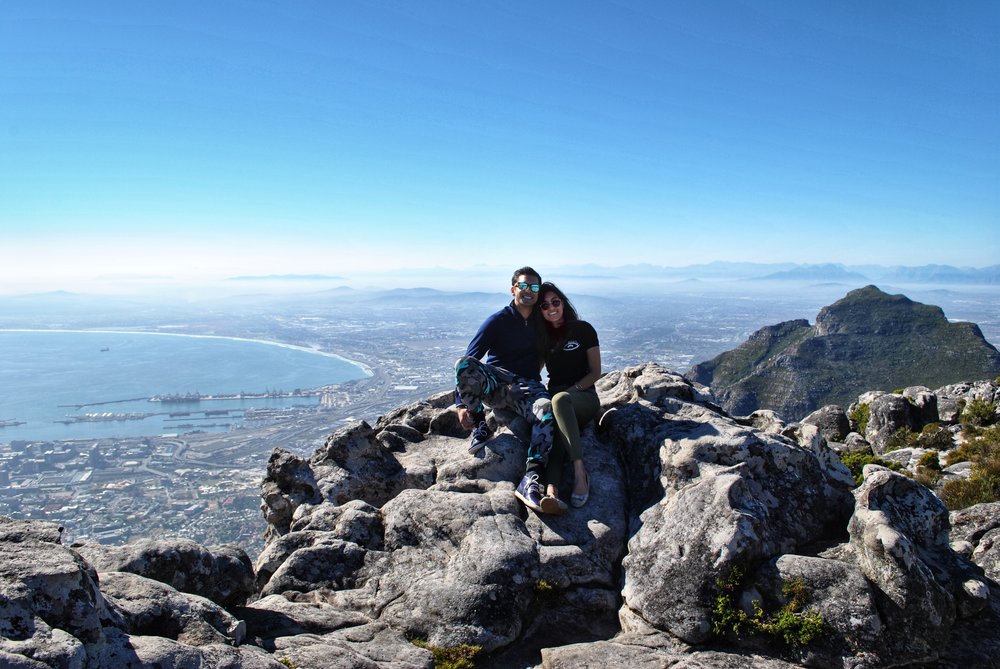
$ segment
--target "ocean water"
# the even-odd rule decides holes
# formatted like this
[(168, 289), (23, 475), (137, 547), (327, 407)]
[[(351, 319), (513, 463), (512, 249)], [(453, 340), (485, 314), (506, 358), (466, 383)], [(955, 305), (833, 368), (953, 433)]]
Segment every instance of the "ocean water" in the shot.
[[(228, 395), (242, 393), (292, 392), (363, 378), (369, 374), (363, 367), (339, 357), (300, 348), (264, 342), (228, 338), (139, 333), (43, 331), (0, 331), (0, 424), (0, 444), (16, 440), (55, 440), (154, 435), (201, 429), (208, 431), (224, 431), (233, 420), (222, 413), (225, 409), (236, 415), (249, 408), (273, 408), (318, 404), (318, 397), (230, 399), (179, 403), (150, 402), (147, 398), (165, 395)], [(156, 414), (139, 419), (61, 423), (90, 413)], [(194, 423), (198, 428), (180, 428)]]

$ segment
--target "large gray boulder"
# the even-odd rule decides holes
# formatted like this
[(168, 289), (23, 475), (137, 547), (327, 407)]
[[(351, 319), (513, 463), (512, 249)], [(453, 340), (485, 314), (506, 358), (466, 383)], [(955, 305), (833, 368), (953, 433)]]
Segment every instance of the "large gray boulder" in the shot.
[(880, 640), (885, 659), (912, 662), (936, 660), (946, 643), (958, 615), (977, 615), (988, 603), (988, 588), (977, 576), (976, 570), (950, 547), (949, 515), (941, 501), (927, 489), (908, 478), (884, 468), (867, 465), (864, 483), (855, 492), (857, 504), (849, 525), (850, 543), (858, 567), (873, 586), (878, 610), (886, 625)]
[(864, 435), (865, 439), (870, 443), (874, 452), (880, 455), (884, 453), (889, 439), (902, 428), (912, 429), (919, 426), (919, 422), (914, 417), (915, 409), (908, 399), (899, 394), (887, 393), (880, 393), (873, 397), (868, 404), (870, 416)]
[(640, 515), (638, 531), (631, 538), (623, 564), (625, 605), (650, 624), (689, 643), (703, 643), (711, 637), (711, 594), (715, 581), (737, 565), (758, 562), (819, 539), (849, 516), (851, 477), (814, 428), (802, 442), (753, 430), (704, 406), (679, 399), (676, 393), (649, 393), (647, 378), (659, 370), (648, 367), (624, 371), (617, 383), (632, 385), (635, 395), (630, 403), (637, 422), (656, 417), (657, 428), (638, 430), (626, 424), (630, 414), (617, 412), (614, 423), (617, 441), (637, 440), (630, 449), (634, 452), (645, 444), (647, 457), (659, 460), (659, 486), (663, 498)]
[[(489, 652), (511, 646), (520, 638), (537, 633), (532, 624), (534, 612), (556, 600), (561, 604), (552, 616), (588, 618), (588, 626), (606, 633), (617, 617), (620, 561), (626, 539), (625, 486), (615, 453), (588, 428), (583, 431), (593, 494), (586, 508), (560, 517), (541, 517), (527, 512), (512, 493), (525, 468), (526, 446), (507, 430), (501, 430), (477, 457), (467, 454), (467, 434), (458, 425), (448, 394), (396, 410), (372, 427), (359, 423), (340, 430), (309, 458), (294, 460), (288, 453), (272, 457), (262, 496), (266, 518), (281, 520), (269, 525), (269, 541), (255, 564), (260, 596), (281, 596), (347, 608), (436, 645), (476, 644)], [(562, 488), (568, 497), (572, 474)]]
[(122, 624), (114, 611), (107, 606), (99, 588), (96, 570), (77, 554), (59, 543), (60, 528), (50, 523), (31, 521), (19, 522), (4, 518), (0, 522), (0, 645), (0, 652), (12, 655), (19, 655), (43, 662), (50, 666), (83, 667), (88, 666), (88, 657), (104, 644), (104, 624)]
[(112, 546), (89, 542), (74, 543), (71, 547), (81, 555), (100, 572), (130, 572), (168, 585), (181, 592), (203, 596), (225, 608), (243, 605), (254, 592), (254, 578), (252, 562), (243, 548), (231, 545), (206, 547), (185, 539), (163, 540), (143, 539), (119, 546)]
[(101, 591), (106, 600), (114, 605), (126, 623), (126, 631), (134, 635), (151, 635), (169, 638), (191, 646), (204, 646), (216, 644), (240, 645), (245, 635), (245, 625), (209, 599), (195, 595), (182, 593), (163, 583), (127, 572), (102, 572), (100, 576)]
[(952, 546), (959, 542), (967, 543), (967, 556), (984, 571), (984, 575), (996, 583), (1000, 583), (1000, 502), (979, 504), (965, 509), (950, 512)]
[(802, 418), (801, 423), (815, 425), (829, 442), (843, 442), (851, 431), (850, 421), (843, 408), (838, 405), (825, 405)]
[(813, 666), (841, 667), (847, 664), (843, 658), (851, 658), (850, 663), (876, 665), (880, 662), (873, 650), (878, 647), (884, 626), (876, 607), (872, 586), (856, 566), (842, 559), (786, 554), (765, 563), (753, 577), (753, 590), (744, 593), (744, 599), (760, 601), (763, 610), (774, 611), (786, 606), (790, 598), (786, 591), (786, 583), (801, 582), (808, 594), (807, 609), (821, 614), (824, 629), (817, 641), (798, 651), (799, 660)]

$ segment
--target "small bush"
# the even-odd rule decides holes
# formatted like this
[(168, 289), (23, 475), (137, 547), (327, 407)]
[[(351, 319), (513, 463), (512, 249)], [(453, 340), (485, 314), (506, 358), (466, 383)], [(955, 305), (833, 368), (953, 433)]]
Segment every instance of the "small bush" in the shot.
[(904, 426), (897, 429), (887, 440), (885, 446), (885, 452), (889, 452), (917, 446), (917, 439), (918, 435), (909, 428)]
[(916, 467), (920, 468), (920, 467), (934, 470), (941, 471), (938, 453), (933, 451), (929, 451), (921, 456)]
[(555, 588), (552, 584), (547, 581), (543, 579), (540, 579), (535, 582), (534, 589), (537, 595), (549, 595), (553, 593)]
[(965, 508), (979, 504), (1000, 500), (1000, 474), (987, 474), (973, 472), (969, 479), (956, 479), (946, 482), (941, 489), (940, 496), (946, 507), (952, 511)]
[(738, 634), (742, 632), (748, 618), (745, 612), (737, 606), (737, 596), (745, 578), (744, 570), (737, 566), (732, 568), (726, 576), (718, 578), (715, 583), (717, 591), (713, 600), (712, 613), (712, 630), (715, 635), (723, 636), (730, 632)]
[(856, 485), (860, 485), (863, 481), (863, 469), (866, 464), (876, 464), (897, 471), (903, 471), (903, 466), (899, 463), (881, 458), (870, 453), (859, 451), (854, 451), (840, 455), (842, 463), (850, 470)]
[(475, 659), (482, 650), (481, 646), (476, 646), (464, 644), (451, 647), (441, 647), (433, 646), (420, 639), (412, 639), (412, 643), (417, 646), (431, 651), (433, 656), (435, 669), (475, 669)]
[(930, 423), (924, 426), (916, 440), (916, 446), (927, 449), (940, 450), (949, 450), (954, 446), (954, 442), (951, 431), (937, 423)]
[(808, 598), (808, 591), (801, 577), (783, 583), (783, 593), (790, 599), (781, 609), (769, 615), (765, 613), (758, 601), (753, 601), (753, 614), (749, 615), (737, 606), (736, 600), (745, 580), (745, 572), (737, 566), (731, 570), (727, 576), (716, 580), (717, 591), (712, 608), (713, 633), (720, 636), (731, 632), (739, 635), (748, 634), (767, 635), (790, 646), (804, 646), (813, 641), (823, 628), (824, 622), (820, 613), (816, 611), (803, 612), (803, 608)]
[(996, 404), (980, 399), (973, 399), (965, 405), (962, 410), (960, 419), (963, 425), (974, 426), (979, 427), (991, 425), (996, 422)]
[(959, 447), (949, 454), (946, 460), (947, 465), (968, 461), (972, 463), (971, 477), (967, 479), (957, 479), (946, 482), (939, 495), (949, 510), (961, 509), (980, 503), (1000, 501), (1000, 424), (987, 428), (967, 428), (964, 432), (966, 439)]
[(928, 424), (918, 433), (905, 426), (898, 429), (886, 442), (885, 452), (889, 452), (906, 448), (918, 448), (940, 450), (948, 450), (954, 445), (951, 432), (937, 423)]
[(754, 619), (762, 632), (780, 639), (789, 646), (806, 646), (821, 633), (824, 625), (822, 615), (816, 611), (803, 612), (804, 606), (808, 599), (808, 591), (802, 578), (798, 578), (783, 583), (783, 594), (790, 599), (782, 608), (773, 615), (765, 617), (758, 603), (754, 601)]
[(864, 434), (870, 419), (870, 406), (866, 403), (861, 403), (849, 413), (848, 417), (850, 421), (852, 429), (860, 434)]
[(942, 477), (942, 469), (939, 460), (938, 452), (932, 450), (922, 455), (917, 464), (914, 478), (916, 481), (929, 488), (934, 489), (940, 481)]

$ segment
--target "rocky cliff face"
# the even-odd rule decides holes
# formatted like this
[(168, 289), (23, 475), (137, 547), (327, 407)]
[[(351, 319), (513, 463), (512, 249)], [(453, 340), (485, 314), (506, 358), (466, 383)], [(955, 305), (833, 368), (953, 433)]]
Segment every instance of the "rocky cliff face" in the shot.
[(771, 409), (791, 420), (797, 420), (826, 404), (848, 405), (859, 393), (871, 389), (891, 390), (916, 385), (936, 387), (965, 380), (993, 378), (1000, 374), (1000, 352), (985, 340), (976, 324), (949, 322), (939, 307), (916, 303), (901, 295), (888, 295), (872, 285), (851, 292), (835, 303), (820, 310), (813, 327), (802, 319), (762, 328), (739, 347), (693, 367), (685, 376), (700, 384), (710, 386), (726, 410), (736, 415), (746, 415), (758, 409)]
[(787, 425), (769, 411), (736, 420), (719, 411), (710, 397), (678, 375), (651, 364), (609, 374), (597, 384), (604, 409), (613, 410), (583, 432), (593, 495), (587, 505), (559, 517), (534, 515), (514, 500), (513, 489), (523, 470), (526, 446), (502, 429), (479, 456), (470, 456), (447, 393), (398, 409), (372, 427), (360, 422), (337, 432), (308, 459), (279, 449), (272, 455), (261, 491), (268, 544), (253, 566), (241, 549), (152, 540), (124, 546), (61, 545), (59, 528), (42, 522), (0, 520), (0, 667), (263, 667), (404, 669), (433, 667), (431, 652), (410, 642), (418, 638), (440, 648), (471, 644), (483, 648), (478, 667), (864, 667), (909, 666), (1000, 667), (1000, 590), (994, 541), (1000, 526), (1000, 505), (981, 505), (950, 516), (934, 494), (901, 474), (870, 465), (858, 488), (823, 434), (838, 420)]

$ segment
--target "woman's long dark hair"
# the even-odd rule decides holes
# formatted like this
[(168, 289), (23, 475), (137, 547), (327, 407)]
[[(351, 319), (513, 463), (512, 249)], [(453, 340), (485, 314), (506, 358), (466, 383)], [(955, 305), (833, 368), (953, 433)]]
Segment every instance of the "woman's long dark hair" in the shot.
[[(565, 341), (568, 335), (571, 323), (579, 320), (578, 313), (565, 293), (553, 283), (545, 282), (540, 285), (539, 296), (539, 302), (535, 305), (544, 324), (543, 332), (543, 339), (540, 343), (546, 357), (551, 350)], [(554, 328), (541, 314), (540, 304), (547, 292), (553, 292), (563, 302), (563, 311), (564, 325), (560, 328)]]

